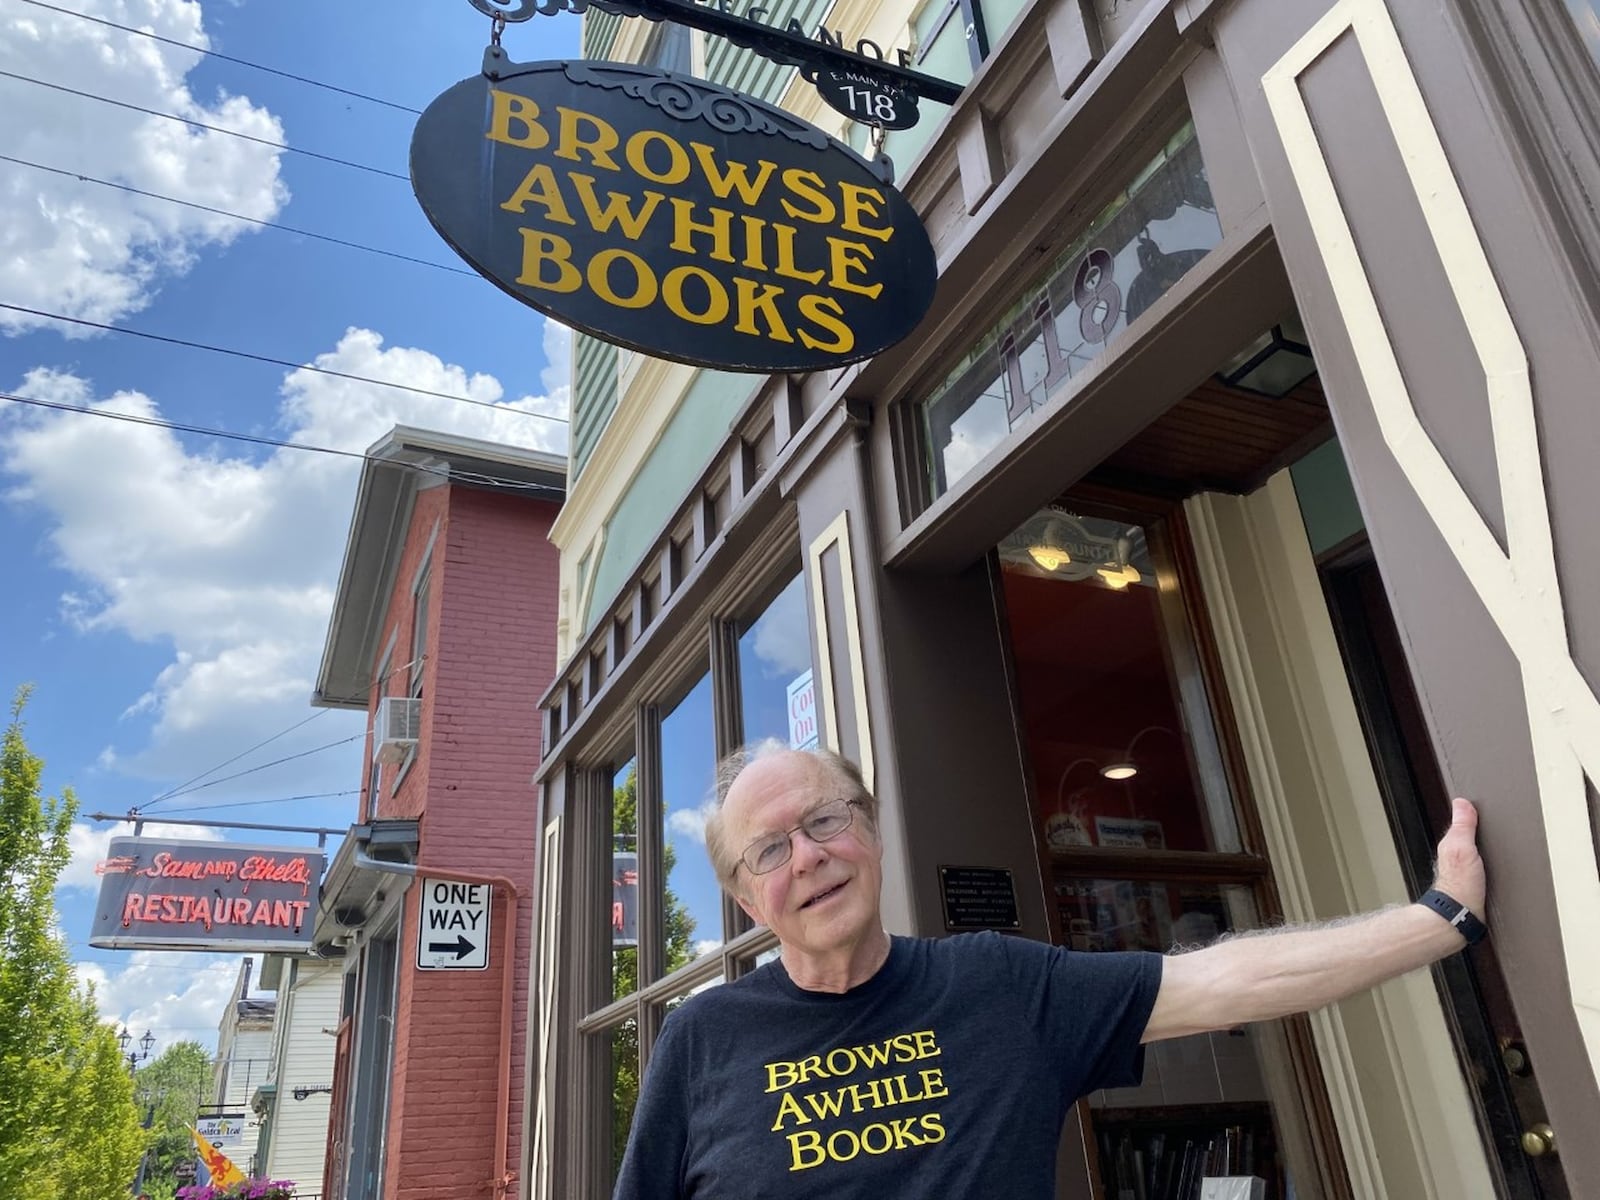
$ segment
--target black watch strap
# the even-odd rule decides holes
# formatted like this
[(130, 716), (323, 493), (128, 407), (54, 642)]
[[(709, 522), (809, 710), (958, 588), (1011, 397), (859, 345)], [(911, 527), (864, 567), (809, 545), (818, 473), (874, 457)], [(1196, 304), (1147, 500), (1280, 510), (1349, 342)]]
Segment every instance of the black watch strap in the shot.
[(1460, 932), (1470, 946), (1476, 944), (1487, 936), (1487, 927), (1472, 911), (1449, 895), (1437, 889), (1430, 889), (1419, 898), (1418, 903), (1436, 912)]

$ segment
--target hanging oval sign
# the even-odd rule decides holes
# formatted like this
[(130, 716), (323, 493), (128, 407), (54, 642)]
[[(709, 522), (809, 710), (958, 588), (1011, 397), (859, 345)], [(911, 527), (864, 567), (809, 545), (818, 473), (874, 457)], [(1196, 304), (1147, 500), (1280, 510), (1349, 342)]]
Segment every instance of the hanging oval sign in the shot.
[(703, 80), (620, 63), (581, 61), (498, 65), (496, 76), (465, 79), (432, 102), (418, 121), (411, 148), (411, 181), (422, 208), (438, 232), (471, 266), (520, 301), (605, 341), (692, 365), (753, 372), (800, 372), (831, 368), (868, 358), (910, 334), (931, 303), (937, 272), (930, 241), (911, 205), (856, 152), (782, 110)]

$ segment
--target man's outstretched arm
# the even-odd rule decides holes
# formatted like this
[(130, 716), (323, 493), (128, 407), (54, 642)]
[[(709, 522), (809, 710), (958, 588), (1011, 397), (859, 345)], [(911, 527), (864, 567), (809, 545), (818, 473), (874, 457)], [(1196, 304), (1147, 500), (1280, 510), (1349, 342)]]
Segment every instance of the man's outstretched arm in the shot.
[[(1227, 940), (1201, 950), (1169, 956), (1163, 963), (1163, 978), (1142, 1041), (1152, 1042), (1316, 1009), (1447, 956), (1466, 945), (1461, 933), (1437, 913), (1414, 903), (1314, 927), (1287, 928)], [(1451, 825), (1439, 845), (1435, 887), (1483, 918), (1485, 896), (1484, 868), (1476, 846), (1477, 812), (1469, 800), (1453, 800)]]

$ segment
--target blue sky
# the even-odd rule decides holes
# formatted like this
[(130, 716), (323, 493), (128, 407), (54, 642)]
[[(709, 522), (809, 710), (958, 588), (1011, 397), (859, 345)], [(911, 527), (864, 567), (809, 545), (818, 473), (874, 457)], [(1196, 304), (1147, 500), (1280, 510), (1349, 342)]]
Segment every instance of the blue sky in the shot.
[[(75, 788), (84, 812), (140, 807), (198, 775), (202, 784), (291, 755), (305, 756), (154, 805), (150, 812), (342, 827), (353, 819), (355, 796), (285, 799), (359, 788), (362, 716), (308, 707), (357, 479), (356, 462), (0, 403), (0, 686), (36, 685), (26, 716), (30, 746), (46, 760), (46, 789)], [(497, 407), (478, 407), (47, 322), (0, 308), (0, 392), (359, 451), (398, 421), (564, 451), (566, 414), (566, 335), (475, 276), (414, 265), (0, 161), (0, 302), (478, 398)], [(406, 182), (166, 121), (10, 78), (0, 78), (0, 154), (461, 268), (425, 220)], [(0, 68), (405, 175), (413, 115), (160, 44), (19, 0), (0, 0)], [(455, 81), (477, 72), (490, 23), (464, 0), (432, 0), (388, 7), (308, 0), (51, 0), (63, 7), (419, 109)], [(207, 956), (93, 951), (83, 945), (93, 904), (93, 870), (110, 827), (81, 822), (59, 899), (63, 928), (109, 1015), (171, 1039), (212, 1036), (239, 962)], [(504, 41), (514, 60), (576, 57), (579, 22), (567, 14), (509, 28)], [(310, 716), (316, 718), (218, 771), (218, 765)]]

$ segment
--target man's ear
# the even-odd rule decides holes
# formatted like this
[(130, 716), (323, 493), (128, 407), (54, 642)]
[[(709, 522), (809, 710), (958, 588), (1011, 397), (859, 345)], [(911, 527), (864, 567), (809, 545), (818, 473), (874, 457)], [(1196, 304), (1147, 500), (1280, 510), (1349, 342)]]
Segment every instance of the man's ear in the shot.
[(743, 911), (756, 925), (764, 924), (764, 920), (752, 905), (737, 889), (730, 889), (730, 893)]

